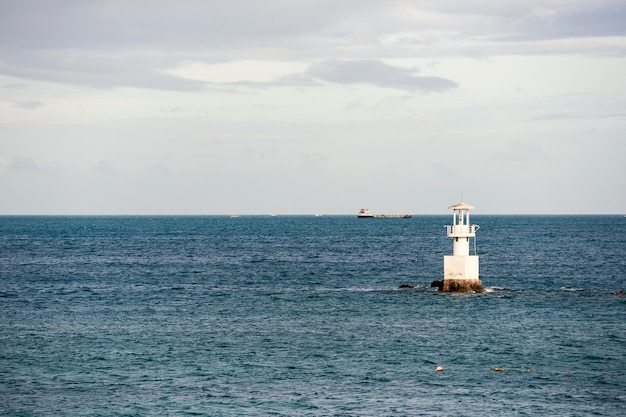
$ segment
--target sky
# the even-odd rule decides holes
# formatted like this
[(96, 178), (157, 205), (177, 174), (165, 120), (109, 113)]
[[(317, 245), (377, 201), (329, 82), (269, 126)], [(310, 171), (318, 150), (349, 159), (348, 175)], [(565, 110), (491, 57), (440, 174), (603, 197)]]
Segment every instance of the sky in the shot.
[(365, 207), (376, 213), (445, 214), (449, 206), (463, 200), (474, 206), (477, 214), (626, 214), (626, 0), (529, 0), (522, 2), (491, 0), (203, 0), (109, 0), (0, 0), (0, 214), (353, 214)]

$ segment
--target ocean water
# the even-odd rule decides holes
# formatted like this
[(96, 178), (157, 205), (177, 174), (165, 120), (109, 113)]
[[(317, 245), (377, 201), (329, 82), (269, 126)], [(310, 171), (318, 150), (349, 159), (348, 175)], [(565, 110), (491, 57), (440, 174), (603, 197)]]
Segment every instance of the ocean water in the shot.
[(365, 220), (354, 216), (126, 217), (0, 217), (0, 416), (419, 416), (620, 416), (626, 414), (626, 298), (617, 292), (626, 290), (626, 216), (483, 216), (474, 213), (471, 221), (480, 225), (476, 246), (485, 293), (478, 294), (439, 293), (429, 285), (443, 275), (443, 256), (453, 248), (443, 226), (450, 223), (451, 216), (415, 216), (411, 219)]

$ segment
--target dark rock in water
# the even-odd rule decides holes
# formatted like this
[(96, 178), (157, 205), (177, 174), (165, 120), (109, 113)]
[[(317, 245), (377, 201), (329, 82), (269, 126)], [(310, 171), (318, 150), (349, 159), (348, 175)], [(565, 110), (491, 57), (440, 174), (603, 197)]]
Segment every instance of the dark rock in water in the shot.
[(398, 287), (401, 289), (411, 289), (415, 287), (412, 286), (407, 284), (403, 284)]
[(443, 287), (443, 285), (442, 281), (436, 280), (432, 282), (430, 286), (432, 287), (436, 287), (437, 288), (441, 291)]
[(625, 292), (624, 294), (624, 291), (618, 291), (612, 294), (619, 296), (624, 296)]
[(484, 291), (482, 287), (482, 281), (475, 279), (445, 279), (441, 281), (436, 280), (431, 283), (431, 287), (436, 287), (439, 291), (448, 292), (472, 292), (481, 293)]
[(439, 290), (446, 292), (472, 292), (481, 293), (484, 291), (482, 287), (482, 282), (478, 279), (444, 279), (442, 286)]

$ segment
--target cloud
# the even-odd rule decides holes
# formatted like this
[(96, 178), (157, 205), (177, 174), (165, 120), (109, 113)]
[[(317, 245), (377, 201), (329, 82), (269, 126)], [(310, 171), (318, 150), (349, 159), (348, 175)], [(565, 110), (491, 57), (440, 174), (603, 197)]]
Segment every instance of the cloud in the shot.
[(11, 171), (24, 172), (39, 174), (51, 174), (52, 171), (41, 167), (33, 158), (27, 157), (20, 157), (9, 160), (8, 167)]
[(540, 40), (578, 38), (593, 38), (626, 36), (626, 4), (614, 2), (598, 1), (576, 7), (559, 7), (555, 4), (543, 8), (537, 7), (532, 9), (517, 19), (512, 26), (517, 32), (511, 35), (511, 39)]
[(25, 109), (36, 109), (41, 107), (45, 104), (41, 102), (33, 100), (27, 100), (23, 101), (14, 101), (13, 103), (14, 107)]
[(379, 87), (401, 89), (412, 91), (444, 91), (456, 88), (457, 84), (453, 81), (438, 77), (428, 76), (415, 76), (416, 69), (392, 66), (377, 60), (354, 60), (348, 61), (328, 60), (311, 65), (307, 73), (313, 77), (325, 81), (340, 84), (367, 84)]
[(341, 84), (364, 84), (384, 88), (391, 88), (411, 91), (438, 92), (450, 90), (458, 86), (455, 82), (443, 78), (432, 76), (416, 76), (417, 68), (406, 68), (389, 65), (381, 61), (371, 59), (369, 60), (327, 60), (312, 64), (305, 73), (285, 75), (273, 81), (240, 81), (230, 82), (224, 84), (259, 88), (276, 87), (315, 87), (322, 86), (326, 83)]
[(94, 168), (94, 171), (101, 174), (115, 176), (119, 174), (119, 173), (115, 166), (111, 161), (105, 160), (100, 160)]
[(37, 80), (99, 88), (131, 87), (166, 90), (187, 91), (198, 91), (204, 89), (205, 83), (200, 81), (186, 79), (170, 75), (160, 71), (158, 60), (152, 53), (128, 52), (121, 51), (115, 54), (111, 52), (63, 49), (52, 51), (23, 51), (19, 53), (14, 53), (5, 51), (6, 59), (0, 58), (0, 73), (18, 78)]
[[(416, 91), (444, 91), (455, 86), (451, 81), (436, 77), (419, 77), (409, 70), (386, 66), (375, 60), (399, 58), (494, 55), (500, 54), (601, 53), (622, 56), (626, 46), (626, 6), (620, 0), (599, 0), (591, 2), (564, 2), (560, 0), (530, 0), (526, 2), (506, 2), (481, 0), (455, 1), (450, 0), (413, 2), (403, 1), (346, 0), (339, 2), (329, 0), (301, 1), (282, 0), (221, 2), (182, 0), (173, 3), (165, 0), (109, 1), (89, 1), (59, 0), (52, 2), (22, 0), (18, 2), (0, 2), (0, 73), (18, 78), (102, 88), (129, 87), (178, 91), (204, 91), (212, 82), (182, 78), (167, 72), (191, 62), (212, 63), (248, 60), (273, 60), (315, 62), (307, 77), (295, 76), (276, 80), (273, 85), (311, 85), (316, 79), (341, 84), (349, 83), (346, 77), (355, 76), (359, 83)], [(592, 47), (585, 40), (594, 39)]]

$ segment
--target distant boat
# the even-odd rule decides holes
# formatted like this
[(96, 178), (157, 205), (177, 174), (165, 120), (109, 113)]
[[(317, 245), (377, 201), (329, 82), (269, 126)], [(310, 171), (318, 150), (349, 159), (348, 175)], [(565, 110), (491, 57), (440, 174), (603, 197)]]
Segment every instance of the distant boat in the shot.
[(374, 218), (374, 216), (370, 211), (369, 209), (360, 209), (357, 215), (358, 218)]
[(411, 218), (413, 214), (372, 214), (370, 210), (368, 209), (360, 209), (357, 215), (358, 218), (364, 218), (387, 219)]

